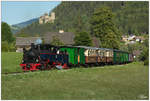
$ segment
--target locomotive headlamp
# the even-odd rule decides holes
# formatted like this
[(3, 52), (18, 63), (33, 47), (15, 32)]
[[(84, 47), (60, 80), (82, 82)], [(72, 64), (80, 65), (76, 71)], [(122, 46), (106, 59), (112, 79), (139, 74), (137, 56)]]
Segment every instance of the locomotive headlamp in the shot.
[(36, 58), (36, 62), (39, 62), (38, 58), (37, 60)]

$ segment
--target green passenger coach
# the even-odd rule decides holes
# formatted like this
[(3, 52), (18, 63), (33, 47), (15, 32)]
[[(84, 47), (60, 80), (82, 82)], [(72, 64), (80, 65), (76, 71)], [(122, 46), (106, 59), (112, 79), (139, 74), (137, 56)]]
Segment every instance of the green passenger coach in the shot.
[(117, 50), (114, 50), (113, 61), (113, 63), (118, 64), (123, 63), (127, 63), (129, 60), (129, 54), (130, 53)]
[(61, 46), (60, 51), (66, 51), (68, 53), (69, 57), (69, 63), (73, 65), (82, 64), (86, 63), (85, 62), (84, 49), (83, 48), (73, 47), (74, 46), (70, 47), (69, 46), (67, 47), (62, 47)]

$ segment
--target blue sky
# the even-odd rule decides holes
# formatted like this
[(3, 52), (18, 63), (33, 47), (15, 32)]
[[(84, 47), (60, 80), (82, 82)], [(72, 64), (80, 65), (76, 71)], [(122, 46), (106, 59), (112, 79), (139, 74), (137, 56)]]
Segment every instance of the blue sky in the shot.
[(49, 13), (49, 11), (50, 11), (62, 2), (58, 1), (2, 1), (1, 3), (2, 9), (2, 13), (1, 11), (2, 17), (2, 21), (3, 21), (11, 25), (15, 24), (29, 20), (33, 18), (35, 18), (39, 17), (45, 13)]

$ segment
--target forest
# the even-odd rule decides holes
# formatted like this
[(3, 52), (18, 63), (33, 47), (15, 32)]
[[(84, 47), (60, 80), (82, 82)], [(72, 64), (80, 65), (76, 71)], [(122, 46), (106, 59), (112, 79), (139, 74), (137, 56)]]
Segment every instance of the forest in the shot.
[(49, 23), (45, 24), (38, 24), (38, 22), (35, 22), (28, 26), (24, 28), (15, 35), (18, 36), (25, 36), (23, 37), (30, 36), (40, 36), (44, 34), (49, 31), (52, 32), (58, 32), (58, 30), (62, 29), (66, 32), (72, 32), (76, 33), (77, 32), (85, 31), (92, 34), (91, 29), (90, 30), (91, 26), (90, 21), (95, 9), (96, 9), (100, 7), (109, 7), (112, 11), (114, 15), (113, 21), (120, 32), (127, 35), (133, 34), (137, 35), (148, 34), (148, 22), (149, 15), (148, 17), (149, 8), (148, 1), (102, 1), (75, 1), (77, 2), (73, 1), (67, 2), (69, 1), (63, 1), (62, 3), (55, 8), (53, 10), (54, 13), (55, 11), (56, 17), (54, 24)]

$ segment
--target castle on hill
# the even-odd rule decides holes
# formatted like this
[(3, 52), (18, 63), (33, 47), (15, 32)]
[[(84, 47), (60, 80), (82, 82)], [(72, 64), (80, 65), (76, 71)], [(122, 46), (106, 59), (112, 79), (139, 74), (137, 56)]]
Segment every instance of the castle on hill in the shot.
[[(39, 24), (52, 23), (54, 23), (55, 17), (55, 13), (54, 12), (50, 12), (52, 13), (48, 15), (46, 12), (43, 16), (42, 15), (39, 19)], [(49, 15), (50, 15), (50, 16), (49, 17)]]

